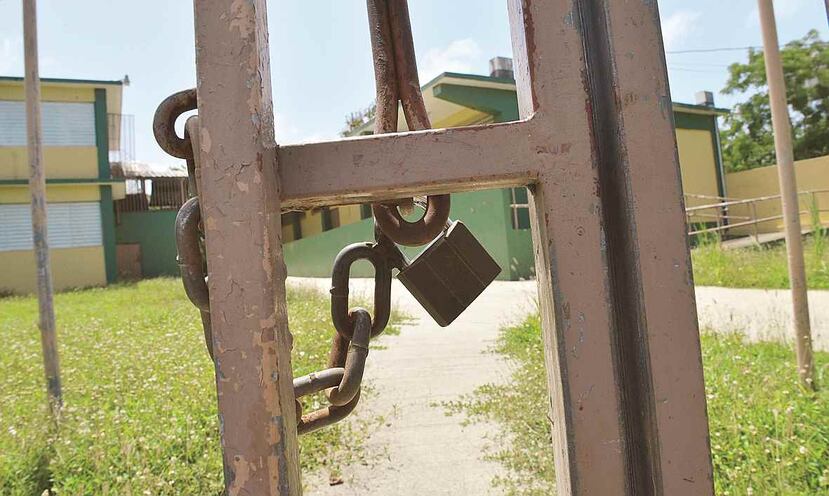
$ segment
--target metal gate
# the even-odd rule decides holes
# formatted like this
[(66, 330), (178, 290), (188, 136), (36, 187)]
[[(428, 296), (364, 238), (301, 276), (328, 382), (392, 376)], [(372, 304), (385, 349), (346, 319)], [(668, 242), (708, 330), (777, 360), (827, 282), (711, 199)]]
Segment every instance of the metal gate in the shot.
[(686, 238), (677, 153), (657, 3), (652, 0), (508, 0), (521, 119), (512, 123), (373, 136), (327, 143), (276, 146), (274, 134), (265, 0), (201, 0), (194, 2), (199, 120), (197, 153), (201, 164), (201, 196), (208, 262), (210, 303), (227, 494), (296, 495), (301, 491), (297, 447), (297, 432), (280, 227), (281, 210), (384, 201), (424, 194), (432, 195), (488, 188), (528, 186), (547, 364), (558, 494), (598, 495), (713, 494), (705, 401), (692, 276)]

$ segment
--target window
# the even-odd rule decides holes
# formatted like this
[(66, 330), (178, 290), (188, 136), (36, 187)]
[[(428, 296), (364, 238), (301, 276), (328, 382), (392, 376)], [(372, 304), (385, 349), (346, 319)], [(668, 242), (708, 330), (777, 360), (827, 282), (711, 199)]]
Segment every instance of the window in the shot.
[[(70, 248), (96, 246), (102, 245), (102, 226), (100, 206), (99, 202), (84, 202), (80, 203), (53, 203), (47, 205), (48, 233), (48, 241), (50, 248)], [(0, 252), (5, 251), (30, 250), (33, 248), (30, 204), (6, 204), (0, 206)]]
[[(96, 146), (94, 104), (87, 103), (43, 102), (42, 108), (43, 142), (44, 146)], [(0, 146), (15, 147), (23, 147), (27, 145), (26, 128), (25, 101), (0, 101)]]
[(372, 217), (372, 209), (371, 204), (361, 204), (360, 207), (360, 218), (364, 220)]
[(512, 227), (517, 230), (530, 229), (530, 221), (528, 197), (528, 190), (524, 187), (519, 188), (511, 188), (511, 211)]

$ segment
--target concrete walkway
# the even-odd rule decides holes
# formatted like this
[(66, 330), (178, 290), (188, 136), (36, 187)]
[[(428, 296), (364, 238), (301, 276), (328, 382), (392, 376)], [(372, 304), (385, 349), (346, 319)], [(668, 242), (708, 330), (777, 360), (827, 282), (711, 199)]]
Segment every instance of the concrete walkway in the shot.
[[(371, 418), (384, 417), (385, 423), (367, 440), (367, 464), (342, 467), (342, 484), (330, 486), (327, 471), (305, 475), (306, 494), (328, 496), (351, 495), (476, 495), (495, 494), (489, 482), (500, 470), (499, 465), (481, 460), (487, 444), (498, 441), (497, 426), (489, 424), (462, 425), (462, 416), (446, 416), (437, 402), (456, 400), (486, 383), (509, 381), (509, 366), (495, 354), (485, 353), (494, 343), (501, 325), (518, 321), (536, 308), (536, 281), (496, 282), (449, 328), (439, 328), (396, 279), (392, 288), (395, 306), (413, 317), (413, 321), (404, 326), (400, 335), (381, 337), (382, 349), (370, 352), (365, 376), (376, 392), (358, 407), (357, 414)], [(743, 331), (752, 339), (786, 339), (790, 300), (787, 291), (750, 290), (698, 287), (697, 296), (701, 327), (724, 331)], [(829, 350), (829, 291), (810, 294), (815, 349)], [(290, 278), (288, 283), (312, 286), (327, 292), (330, 280)], [(355, 279), (352, 283), (352, 292), (370, 294), (373, 280)]]
[[(696, 294), (700, 328), (722, 332), (743, 332), (750, 340), (758, 340), (792, 342), (791, 321), (792, 323), (791, 294), (788, 290), (741, 289), (713, 287), (696, 287)], [(815, 350), (829, 351), (829, 291), (810, 291), (809, 296), (813, 343)]]
[[(486, 444), (497, 438), (497, 426), (478, 424), (463, 427), (463, 416), (446, 416), (439, 402), (456, 400), (483, 384), (509, 380), (509, 369), (497, 355), (486, 352), (494, 343), (503, 324), (517, 321), (535, 308), (535, 283), (495, 283), (449, 328), (440, 328), (396, 279), (393, 286), (393, 296), (396, 306), (414, 318), (398, 336), (385, 336), (380, 339), (383, 349), (370, 351), (365, 376), (376, 392), (358, 405), (357, 415), (382, 416), (386, 421), (367, 441), (369, 464), (342, 467), (343, 484), (329, 487), (327, 471), (305, 476), (308, 495), (491, 495), (490, 479), (501, 470), (497, 463), (489, 463), (482, 460)], [(292, 279), (288, 282), (315, 286), (327, 292), (331, 284), (327, 279)], [(352, 291), (369, 294), (372, 280), (352, 280)]]

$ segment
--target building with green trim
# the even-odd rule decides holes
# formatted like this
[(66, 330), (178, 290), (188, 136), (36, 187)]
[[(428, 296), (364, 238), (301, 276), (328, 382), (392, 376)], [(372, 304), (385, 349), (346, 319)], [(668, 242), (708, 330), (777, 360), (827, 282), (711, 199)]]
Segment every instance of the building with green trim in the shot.
[[(501, 279), (517, 280), (534, 277), (534, 264), (527, 188), (509, 188), (453, 194), (451, 217), (465, 222), (502, 268)], [(433, 128), (446, 128), (513, 121), (519, 119), (516, 86), (509, 70), (499, 70), (488, 76), (447, 72), (438, 76), (421, 88)], [(330, 274), (331, 264), (338, 251), (348, 243), (373, 239), (370, 211), (366, 206), (347, 206), (308, 212), (286, 214), (283, 218), (283, 237), (289, 275), (326, 277)], [(708, 97), (704, 103), (696, 105), (674, 103), (673, 108), (683, 185), (688, 206), (710, 202), (709, 197), (720, 197), (726, 194), (720, 151), (717, 118), (728, 111), (714, 107), (710, 94), (703, 94)], [(368, 119), (353, 131), (354, 135), (372, 134), (373, 122)], [(369, 275), (372, 269), (367, 265), (353, 270), (356, 275)], [(408, 129), (401, 111), (398, 127), (401, 131)], [(692, 222), (704, 222), (706, 219), (688, 219)], [(418, 250), (406, 250), (411, 257)], [(502, 63), (510, 59), (493, 60)]]
[[(64, 79), (42, 79), (43, 150), (47, 187), (48, 236), (52, 263), (53, 280), (56, 289), (103, 285), (115, 281), (117, 274), (113, 201), (125, 195), (124, 181), (112, 179), (110, 172), (110, 152), (121, 150), (120, 120), (123, 82)], [(0, 77), (0, 292), (27, 293), (35, 290), (35, 265), (32, 240), (24, 87), (23, 79), (18, 77)]]

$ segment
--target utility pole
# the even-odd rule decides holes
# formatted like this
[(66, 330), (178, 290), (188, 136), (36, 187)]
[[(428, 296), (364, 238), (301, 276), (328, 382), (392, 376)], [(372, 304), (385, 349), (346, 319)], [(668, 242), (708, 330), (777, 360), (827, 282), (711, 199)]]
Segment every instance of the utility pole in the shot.
[(827, 13), (827, 21), (829, 24), (829, 0), (825, 0), (825, 4)]
[(804, 263), (799, 201), (794, 164), (791, 123), (789, 118), (785, 84), (782, 66), (773, 4), (773, 0), (758, 0), (760, 18), (763, 36), (766, 71), (769, 89), (775, 146), (781, 195), (793, 306), (793, 321), (795, 330), (798, 371), (802, 382), (808, 389), (815, 389), (813, 357), (806, 277)]
[(56, 336), (56, 330), (53, 300), (53, 292), (47, 234), (46, 184), (42, 148), (41, 98), (38, 59), (36, 0), (23, 0), (24, 45), (25, 63), (25, 90), (27, 125), (27, 140), (30, 169), (31, 213), (32, 217), (33, 241), (36, 263), (39, 310), (39, 324), (47, 387), (48, 399), (51, 413), (55, 419), (62, 405), (62, 399)]

